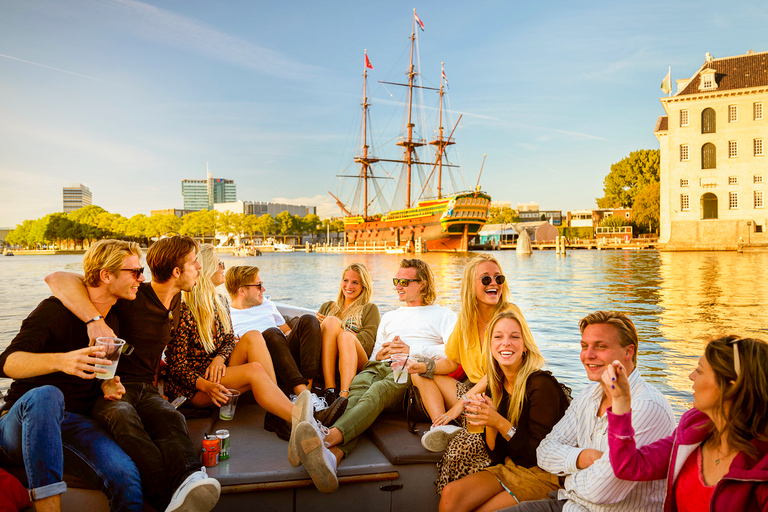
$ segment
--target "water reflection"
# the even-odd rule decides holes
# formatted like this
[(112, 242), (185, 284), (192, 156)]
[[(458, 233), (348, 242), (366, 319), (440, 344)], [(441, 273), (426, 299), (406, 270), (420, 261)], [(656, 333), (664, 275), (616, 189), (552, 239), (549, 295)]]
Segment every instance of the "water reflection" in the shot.
[[(579, 360), (579, 319), (597, 309), (616, 309), (630, 314), (637, 326), (641, 341), (638, 363), (639, 371), (669, 398), (678, 415), (690, 406), (691, 388), (688, 377), (709, 338), (732, 332), (767, 339), (768, 253), (662, 253), (638, 251), (571, 251), (564, 258), (548, 250), (520, 258), (513, 252), (494, 252), (508, 278), (513, 300), (525, 313), (535, 337), (554, 374), (577, 392), (588, 383)], [(285, 253), (244, 259), (222, 256), (227, 265), (248, 264), (259, 266), (268, 294), (274, 300), (312, 308), (336, 297), (343, 268), (353, 262), (362, 262), (370, 269), (374, 285), (374, 300), (384, 312), (400, 307), (390, 279), (396, 274), (401, 257), (393, 255), (319, 254)], [(12, 258), (0, 258), (0, 296), (4, 299), (0, 308), (0, 349), (6, 346), (18, 330), (22, 320), (49, 292), (42, 279), (50, 271), (63, 269), (76, 271), (80, 269), (81, 256), (19, 256)], [(439, 304), (458, 310), (461, 275), (471, 255), (428, 253), (423, 256), (435, 273)]]

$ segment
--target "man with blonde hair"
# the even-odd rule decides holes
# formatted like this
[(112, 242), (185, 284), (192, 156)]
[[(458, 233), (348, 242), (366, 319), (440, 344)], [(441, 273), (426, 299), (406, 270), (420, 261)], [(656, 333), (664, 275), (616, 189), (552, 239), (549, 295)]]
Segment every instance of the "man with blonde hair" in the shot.
[(30, 495), (38, 512), (60, 511), (61, 494), (66, 491), (63, 472), (100, 484), (106, 492), (113, 510), (130, 511), (144, 510), (138, 470), (132, 461), (111, 437), (88, 416), (95, 402), (119, 399), (125, 391), (118, 377), (108, 380), (96, 380), (97, 375), (108, 370), (95, 368), (95, 364), (110, 364), (98, 348), (90, 345), (86, 324), (101, 320), (116, 328), (116, 315), (112, 307), (118, 299), (133, 300), (144, 277), (140, 265), (141, 253), (138, 244), (114, 240), (103, 240), (91, 245), (84, 257), (85, 289), (98, 314), (86, 322), (80, 320), (53, 297), (44, 300), (23, 322), (20, 331), (0, 357), (0, 377), (13, 378), (0, 418), (0, 465), (25, 465)]

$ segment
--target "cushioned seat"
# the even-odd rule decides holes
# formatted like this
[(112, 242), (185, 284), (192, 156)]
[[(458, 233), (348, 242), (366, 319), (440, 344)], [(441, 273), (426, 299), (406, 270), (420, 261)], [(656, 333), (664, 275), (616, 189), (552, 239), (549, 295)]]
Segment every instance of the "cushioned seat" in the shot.
[(417, 424), (418, 436), (408, 431), (404, 413), (383, 413), (379, 417), (367, 431), (367, 435), (371, 438), (377, 448), (386, 456), (390, 463), (396, 465), (430, 463), (437, 463), (441, 458), (443, 453), (436, 453), (426, 450), (421, 444), (420, 436), (430, 428), (430, 423), (423, 423)]

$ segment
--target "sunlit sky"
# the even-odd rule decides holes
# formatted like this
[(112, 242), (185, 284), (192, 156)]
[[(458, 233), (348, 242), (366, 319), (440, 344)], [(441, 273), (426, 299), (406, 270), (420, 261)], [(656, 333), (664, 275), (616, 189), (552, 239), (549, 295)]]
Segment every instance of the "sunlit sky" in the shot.
[[(466, 187), (474, 187), (484, 154), (488, 154), (480, 184), (495, 200), (539, 203), (542, 209), (568, 210), (594, 207), (610, 165), (637, 149), (659, 148), (652, 131), (657, 117), (662, 114), (660, 83), (671, 65), (672, 80), (689, 77), (703, 64), (705, 52), (721, 57), (768, 50), (768, 12), (761, 2), (572, 2), (462, 2), (448, 1), (330, 2), (70, 0), (2, 0), (0, 10), (0, 226), (9, 226), (62, 209), (62, 187), (76, 181), (90, 187), (95, 204), (125, 216), (183, 206), (180, 180), (205, 178), (207, 164), (216, 177), (236, 180), (238, 199), (317, 205), (321, 218), (340, 213), (327, 192), (348, 193), (335, 175), (352, 170), (359, 124), (364, 48), (372, 61), (369, 90), (378, 157), (397, 158), (393, 141), (401, 125), (400, 92), (377, 81), (403, 81), (414, 7), (426, 28), (418, 36), (424, 86), (439, 86), (441, 62), (445, 62), (452, 122), (464, 114), (455, 134), (458, 150), (450, 159), (461, 163)], [(427, 105), (436, 106), (436, 99), (426, 96)]]

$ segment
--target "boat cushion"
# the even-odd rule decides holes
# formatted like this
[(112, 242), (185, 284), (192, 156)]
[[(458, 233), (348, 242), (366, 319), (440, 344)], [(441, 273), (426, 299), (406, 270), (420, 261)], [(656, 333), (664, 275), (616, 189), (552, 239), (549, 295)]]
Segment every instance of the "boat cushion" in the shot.
[(407, 424), (404, 413), (388, 413), (384, 412), (379, 417), (367, 431), (367, 435), (371, 438), (377, 448), (384, 454), (391, 464), (395, 465), (408, 464), (435, 463), (439, 461), (443, 454), (428, 451), (421, 444), (421, 434), (429, 430), (429, 423), (417, 423), (418, 436), (408, 431)]

